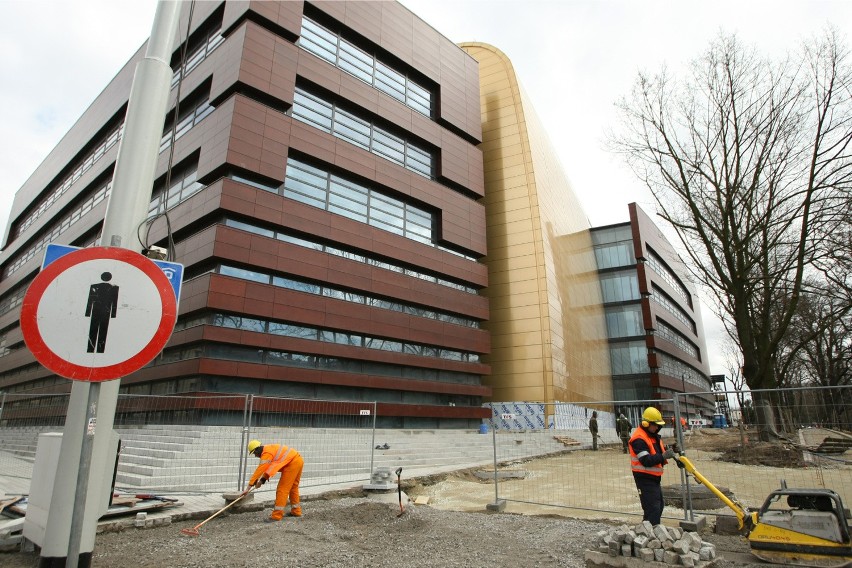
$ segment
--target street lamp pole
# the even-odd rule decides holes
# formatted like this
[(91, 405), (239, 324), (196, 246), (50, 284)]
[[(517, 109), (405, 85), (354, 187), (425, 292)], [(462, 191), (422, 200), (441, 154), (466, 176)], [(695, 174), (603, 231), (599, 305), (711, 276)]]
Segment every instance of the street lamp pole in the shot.
[(686, 393), (685, 384), (685, 373), (682, 373), (682, 389), (684, 396), (684, 404), (687, 423), (687, 427), (689, 426), (688, 421), (689, 419), (688, 400)]

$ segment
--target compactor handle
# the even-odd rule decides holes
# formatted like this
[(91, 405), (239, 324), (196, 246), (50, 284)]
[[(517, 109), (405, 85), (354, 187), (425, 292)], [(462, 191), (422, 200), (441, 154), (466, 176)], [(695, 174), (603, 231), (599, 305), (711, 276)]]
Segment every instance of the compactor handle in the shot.
[(695, 478), (697, 482), (705, 486), (727, 506), (734, 511), (738, 520), (740, 529), (745, 528), (750, 531), (756, 523), (756, 513), (751, 513), (735, 501), (732, 500), (717, 488), (698, 471), (690, 460), (685, 456), (682, 451), (673, 458), (683, 465), (685, 470)]

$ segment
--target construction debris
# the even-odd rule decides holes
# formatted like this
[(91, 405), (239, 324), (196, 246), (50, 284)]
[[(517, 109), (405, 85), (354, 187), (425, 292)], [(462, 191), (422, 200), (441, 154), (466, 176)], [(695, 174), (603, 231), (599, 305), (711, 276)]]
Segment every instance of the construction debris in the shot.
[(622, 558), (632, 558), (639, 559), (643, 566), (652, 566), (656, 564), (685, 566), (689, 568), (706, 568), (713, 565), (716, 558), (716, 545), (703, 541), (697, 533), (684, 531), (679, 528), (665, 526), (661, 524), (654, 526), (648, 521), (644, 521), (632, 528), (626, 525), (613, 529), (597, 532), (597, 549), (586, 551), (586, 565), (619, 566), (631, 566), (630, 562), (624, 562)]

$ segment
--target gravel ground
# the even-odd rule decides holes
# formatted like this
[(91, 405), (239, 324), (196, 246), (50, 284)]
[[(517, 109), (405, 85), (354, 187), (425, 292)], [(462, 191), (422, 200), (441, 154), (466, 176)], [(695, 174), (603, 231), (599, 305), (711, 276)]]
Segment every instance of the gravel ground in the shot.
[[(94, 567), (131, 566), (141, 568), (218, 568), (281, 564), (307, 568), (368, 566), (378, 568), (519, 566), (532, 567), (584, 567), (583, 553), (595, 539), (595, 533), (613, 524), (553, 516), (533, 516), (482, 512), (478, 513), (441, 510), (428, 506), (410, 506), (400, 517), (398, 504), (391, 505), (362, 497), (338, 497), (330, 499), (315, 499), (304, 502), (305, 517), (297, 519), (287, 518), (282, 523), (264, 524), (269, 510), (221, 515), (203, 526), (198, 537), (183, 536), (179, 530), (197, 525), (199, 521), (185, 521), (162, 527), (98, 534), (92, 563)], [(40, 559), (34, 554), (0, 553), (0, 568), (36, 567)], [(748, 551), (743, 538), (705, 534), (702, 538), (717, 543), (721, 550)], [(717, 562), (717, 568), (747, 567), (740, 554), (736, 559)]]

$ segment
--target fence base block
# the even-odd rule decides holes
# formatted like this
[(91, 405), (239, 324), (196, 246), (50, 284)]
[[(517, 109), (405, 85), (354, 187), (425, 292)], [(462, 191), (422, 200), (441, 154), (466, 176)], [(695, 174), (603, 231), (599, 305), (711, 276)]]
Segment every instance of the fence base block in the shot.
[(706, 516), (700, 515), (694, 516), (694, 520), (683, 520), (679, 522), (679, 526), (685, 531), (692, 532), (699, 532), (706, 527), (707, 521)]
[(502, 512), (506, 509), (506, 500), (498, 500), (493, 503), (486, 504), (486, 509), (489, 511)]

